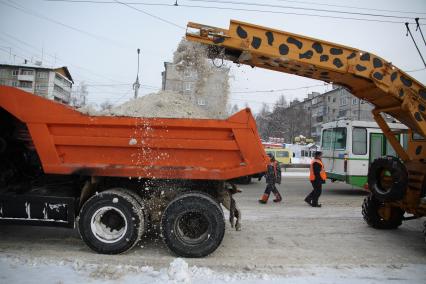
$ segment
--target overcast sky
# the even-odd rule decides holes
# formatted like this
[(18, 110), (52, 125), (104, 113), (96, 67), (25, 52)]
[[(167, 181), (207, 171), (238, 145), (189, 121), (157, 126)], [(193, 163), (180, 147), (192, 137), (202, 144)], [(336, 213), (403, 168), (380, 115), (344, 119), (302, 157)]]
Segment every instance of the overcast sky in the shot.
[[(172, 61), (173, 51), (185, 33), (183, 28), (190, 21), (224, 28), (228, 28), (231, 18), (342, 44), (372, 52), (384, 58), (405, 71), (420, 70), (409, 73), (425, 85), (426, 71), (410, 37), (406, 37), (405, 21), (414, 22), (414, 17), (420, 17), (423, 32), (426, 36), (426, 0), (364, 0), (354, 1), (320, 0), (293, 1), (273, 0), (266, 1), (256, 0), (207, 0), (177, 1), (180, 6), (173, 6), (176, 0), (121, 0), (126, 2), (139, 3), (130, 5), (169, 22), (163, 21), (118, 3), (101, 4), (36, 0), (0, 0), (0, 61), (21, 63), (23, 59), (38, 60), (43, 56), (44, 65), (67, 66), (77, 84), (82, 80), (90, 85), (89, 101), (98, 104), (108, 99), (111, 103), (121, 103), (132, 97), (132, 84), (135, 80), (137, 65), (136, 49), (141, 48), (141, 59), (140, 80), (143, 94), (154, 92), (161, 87), (161, 73), (164, 68), (164, 61)], [(295, 98), (303, 99), (311, 91), (323, 92), (331, 88), (319, 81), (282, 73), (230, 64), (232, 74), (230, 103), (242, 107), (247, 103), (255, 112), (261, 107), (262, 101), (272, 106), (280, 95), (286, 95), (289, 101)], [(414, 24), (410, 27), (422, 53), (426, 56), (426, 47)], [(251, 91), (291, 89), (295, 90), (255, 93)], [(340, 19), (330, 17), (361, 18), (375, 21)], [(396, 17), (382, 17), (361, 15), (360, 14), (391, 15)], [(235, 9), (265, 10), (275, 12), (241, 11)], [(314, 14), (323, 17), (286, 14), (287, 13)], [(336, 10), (344, 13), (331, 13), (318, 10)], [(211, 8), (184, 7), (189, 6), (206, 6)], [(167, 4), (171, 6), (146, 5), (148, 4)], [(395, 23), (377, 21), (391, 21)]]

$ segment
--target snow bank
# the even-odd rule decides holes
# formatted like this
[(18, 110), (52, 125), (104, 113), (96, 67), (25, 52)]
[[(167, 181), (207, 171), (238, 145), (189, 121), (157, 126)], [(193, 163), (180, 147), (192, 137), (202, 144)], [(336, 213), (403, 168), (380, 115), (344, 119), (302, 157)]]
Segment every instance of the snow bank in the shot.
[(200, 268), (196, 266), (189, 267), (185, 260), (178, 258), (172, 261), (167, 269), (156, 270), (149, 266), (140, 267), (127, 265), (87, 264), (78, 261), (72, 262), (52, 262), (45, 259), (32, 260), (12, 258), (2, 256), (0, 260), (0, 283), (32, 283), (36, 284), (45, 283), (125, 283), (191, 284), (196, 283), (210, 284), (231, 283), (237, 284), (248, 283), (256, 284), (301, 283), (350, 283), (358, 284), (369, 283), (426, 283), (426, 276), (424, 272), (426, 268), (425, 264), (388, 265), (378, 266), (365, 266), (358, 267), (341, 265), (332, 267), (309, 266), (305, 267), (288, 267), (285, 275), (273, 275), (254, 272), (250, 273), (238, 272), (231, 273), (227, 272), (217, 272), (208, 268)]

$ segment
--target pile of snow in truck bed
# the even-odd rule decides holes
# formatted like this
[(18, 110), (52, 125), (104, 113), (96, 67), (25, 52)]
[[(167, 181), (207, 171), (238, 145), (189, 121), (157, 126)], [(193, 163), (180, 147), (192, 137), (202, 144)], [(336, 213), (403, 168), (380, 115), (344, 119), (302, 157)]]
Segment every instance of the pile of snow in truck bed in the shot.
[(142, 97), (128, 101), (120, 105), (113, 107), (109, 110), (99, 111), (89, 107), (79, 109), (80, 112), (95, 116), (119, 116), (142, 117), (152, 117), (175, 118), (210, 118), (207, 112), (191, 102), (188, 97), (178, 93), (166, 91), (162, 91), (160, 92), (146, 95)]

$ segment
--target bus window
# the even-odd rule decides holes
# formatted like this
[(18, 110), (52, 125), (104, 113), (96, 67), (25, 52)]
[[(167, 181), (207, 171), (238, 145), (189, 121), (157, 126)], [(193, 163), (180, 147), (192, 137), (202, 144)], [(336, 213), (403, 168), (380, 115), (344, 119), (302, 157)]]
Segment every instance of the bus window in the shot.
[(408, 135), (407, 133), (403, 133), (402, 136), (402, 145), (405, 150), (409, 149), (408, 148)]
[(353, 154), (359, 155), (363, 155), (367, 154), (367, 130), (364, 128), (353, 128), (352, 137), (352, 150)]
[(330, 149), (331, 149), (333, 136), (333, 129), (324, 129), (322, 135), (322, 143), (321, 148), (325, 150)]
[(347, 149), (346, 148), (346, 128), (335, 128), (333, 132), (334, 132), (334, 149), (343, 150)]
[[(392, 156), (397, 157), (396, 151), (394, 149), (386, 138), (385, 137), (386, 145), (386, 153), (384, 154)], [(396, 138), (399, 142), (400, 140), (400, 135), (396, 135)]]

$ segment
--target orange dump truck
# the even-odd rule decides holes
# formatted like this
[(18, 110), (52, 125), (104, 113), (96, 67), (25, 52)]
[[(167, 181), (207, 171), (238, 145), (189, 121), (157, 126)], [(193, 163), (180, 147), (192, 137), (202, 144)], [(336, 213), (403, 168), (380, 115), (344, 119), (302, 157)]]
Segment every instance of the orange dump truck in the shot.
[(125, 252), (134, 246), (147, 231), (160, 232), (167, 246), (177, 255), (189, 257), (200, 257), (212, 253), (220, 244), (224, 235), (225, 226), (223, 213), (220, 203), (227, 205), (236, 203), (231, 197), (236, 188), (226, 182), (231, 179), (254, 174), (264, 171), (267, 159), (257, 132), (255, 122), (248, 108), (225, 120), (144, 118), (85, 115), (65, 105), (10, 87), (0, 86), (0, 222), (72, 227), (77, 226), (81, 236), (88, 246), (97, 252), (111, 254)]

